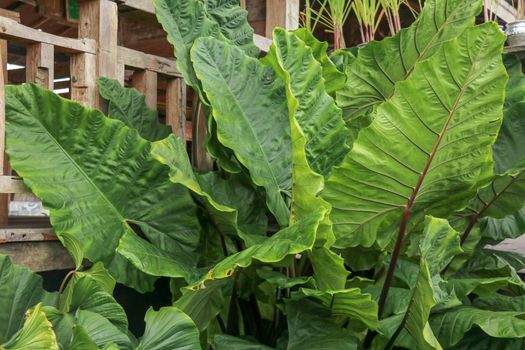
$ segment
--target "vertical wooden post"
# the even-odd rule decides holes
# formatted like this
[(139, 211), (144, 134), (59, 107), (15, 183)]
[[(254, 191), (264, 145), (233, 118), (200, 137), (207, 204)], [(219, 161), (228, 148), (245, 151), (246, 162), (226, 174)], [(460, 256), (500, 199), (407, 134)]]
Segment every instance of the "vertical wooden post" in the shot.
[(53, 90), (54, 84), (54, 49), (53, 45), (44, 43), (37, 43), (27, 47), (26, 64), (26, 81), (30, 82), (34, 82), (39, 85), (50, 90)]
[(200, 170), (208, 171), (213, 169), (213, 161), (205, 149), (204, 145), (207, 134), (207, 121), (204, 107), (200, 101), (197, 94), (195, 94), (192, 104), (193, 105), (192, 118), (192, 162), (195, 167)]
[(271, 39), (274, 27), (281, 27), (287, 29), (297, 29), (299, 25), (299, 13), (300, 7), (299, 0), (266, 0), (266, 28), (265, 32), (266, 36)]
[(175, 78), (170, 80), (169, 78), (166, 89), (166, 124), (171, 126), (173, 133), (185, 140), (186, 118), (186, 86), (182, 78)]
[(125, 65), (120, 63), (118, 63), (117, 68), (117, 78), (116, 78), (123, 87), (125, 83)]
[(157, 73), (152, 71), (146, 70), (139, 70), (134, 72), (132, 76), (132, 81), (131, 85), (145, 95), (145, 99), (147, 106), (155, 110), (157, 109)]
[[(79, 38), (88, 38), (96, 40), (98, 44), (95, 75), (97, 77), (101, 76), (118, 80), (117, 55), (118, 11), (117, 4), (110, 0), (81, 0), (79, 10)], [(96, 106), (104, 110), (106, 106), (103, 99), (97, 97)]]
[[(11, 174), (5, 153), (5, 86), (7, 82), (7, 41), (3, 40), (0, 40), (0, 171), (1, 175), (6, 175)], [(9, 204), (9, 194), (2, 193), (0, 196), (0, 225), (4, 226), (8, 224)]]
[(82, 53), (71, 56), (70, 68), (71, 70), (71, 99), (80, 103), (89, 108), (96, 108), (98, 104), (98, 95), (96, 85), (96, 55), (87, 53)]
[(240, 0), (240, 7), (244, 9), (246, 9), (246, 0)]

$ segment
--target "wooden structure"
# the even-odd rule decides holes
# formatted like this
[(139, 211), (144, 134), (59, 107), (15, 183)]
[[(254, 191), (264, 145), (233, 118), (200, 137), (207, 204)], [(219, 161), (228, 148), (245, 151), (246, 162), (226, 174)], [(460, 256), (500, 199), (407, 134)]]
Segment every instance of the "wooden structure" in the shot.
[[(119, 80), (123, 85), (134, 87), (144, 94), (149, 107), (158, 110), (160, 118), (172, 127), (174, 133), (193, 143), (193, 160), (196, 167), (206, 163), (200, 142), (205, 134), (205, 127), (200, 110), (191, 97), (193, 93), (186, 86), (176, 67), (172, 49), (155, 17), (152, 0), (128, 0), (115, 2), (110, 0), (0, 0), (0, 172), (0, 253), (11, 255), (14, 262), (30, 267), (35, 271), (46, 271), (73, 267), (71, 260), (53, 233), (47, 217), (9, 217), (9, 204), (12, 199), (33, 197), (20, 179), (13, 175), (5, 155), (5, 113), (4, 88), (6, 83), (14, 84), (31, 81), (91, 108), (105, 109), (105, 103), (99, 96), (96, 84), (97, 78), (102, 76)], [(263, 36), (268, 33), (277, 25), (291, 29), (298, 26), (299, 0), (240, 0), (242, 6), (248, 10), (249, 20), (256, 32), (254, 40), (261, 49), (267, 51), (271, 42)]]

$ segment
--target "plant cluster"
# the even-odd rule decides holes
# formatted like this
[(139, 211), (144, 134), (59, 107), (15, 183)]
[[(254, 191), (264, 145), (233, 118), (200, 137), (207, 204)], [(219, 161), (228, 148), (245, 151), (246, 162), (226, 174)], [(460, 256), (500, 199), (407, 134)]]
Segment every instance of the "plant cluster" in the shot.
[[(7, 151), (12, 166), (50, 211), (50, 219), (58, 237), (74, 258), (78, 267), (58, 294), (43, 292), (33, 274), (0, 259), (0, 301), (9, 300), (0, 311), (0, 348), (17, 349), (12, 343), (41, 339), (54, 345), (35, 348), (92, 349), (76, 345), (84, 341), (95, 349), (340, 349), (523, 349), (525, 336), (525, 286), (516, 272), (525, 267), (525, 257), (496, 250), (490, 245), (521, 235), (525, 228), (525, 118), (525, 79), (518, 59), (501, 55), (505, 37), (493, 22), (475, 26), (475, 18), (482, 10), (482, 0), (429, 0), (414, 24), (379, 42), (373, 41), (358, 50), (339, 50), (329, 56), (326, 43), (319, 42), (306, 28), (291, 31), (275, 28), (271, 49), (263, 56), (255, 46), (245, 13), (234, 0), (154, 0), (158, 19), (173, 45), (179, 71), (201, 99), (207, 111), (209, 135), (205, 146), (215, 161), (217, 170), (203, 173), (192, 169), (184, 143), (159, 122), (156, 113), (146, 108), (143, 97), (135, 90), (122, 88), (116, 81), (100, 79), (100, 93), (108, 102), (108, 117), (31, 84), (7, 87)], [(125, 315), (111, 296), (114, 280), (143, 292), (150, 291), (159, 277), (169, 277), (174, 305), (146, 313), (146, 334), (138, 341), (127, 330)], [(88, 260), (95, 264), (86, 270), (82, 263)]]

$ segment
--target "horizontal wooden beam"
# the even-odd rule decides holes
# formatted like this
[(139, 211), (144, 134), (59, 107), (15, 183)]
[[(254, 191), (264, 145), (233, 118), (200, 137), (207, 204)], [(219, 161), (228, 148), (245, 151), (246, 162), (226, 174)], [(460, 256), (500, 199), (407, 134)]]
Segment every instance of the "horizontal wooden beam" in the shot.
[(16, 21), (6, 17), (0, 17), (0, 38), (29, 44), (42, 43), (53, 45), (57, 51), (72, 53), (80, 53), (84, 52), (94, 54), (96, 54), (97, 45), (95, 41), (90, 39), (76, 39), (58, 36), (25, 26), (16, 22)]
[(70, 269), (74, 269), (75, 265), (71, 257), (59, 241), (43, 241), (41, 242), (17, 242), (4, 244), (0, 244), (0, 254), (5, 254), (9, 256), (13, 263), (24, 266), (36, 272), (57, 270)]
[(124, 5), (131, 8), (142, 11), (146, 13), (155, 14), (155, 10), (154, 8), (153, 1), (149, 0), (125, 0), (123, 1), (118, 4), (123, 5)]
[(21, 178), (13, 176), (0, 176), (0, 193), (11, 193), (15, 194), (26, 193), (31, 193), (31, 191), (26, 187)]
[(58, 240), (58, 239), (51, 228), (0, 228), (0, 244), (16, 242), (44, 241), (54, 241)]
[(254, 42), (256, 46), (260, 48), (263, 52), (268, 52), (270, 47), (273, 41), (263, 36), (256, 34), (254, 34)]
[(144, 53), (140, 51), (119, 46), (117, 53), (117, 60), (120, 64), (137, 69), (146, 70), (170, 76), (175, 77), (182, 77), (178, 70), (177, 71), (175, 60)]

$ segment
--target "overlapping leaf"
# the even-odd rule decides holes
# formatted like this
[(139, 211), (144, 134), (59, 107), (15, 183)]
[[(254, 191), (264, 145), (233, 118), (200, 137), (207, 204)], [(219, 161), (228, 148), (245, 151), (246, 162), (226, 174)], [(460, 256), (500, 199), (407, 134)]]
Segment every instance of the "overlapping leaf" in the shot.
[(173, 45), (178, 69), (182, 74), (187, 84), (191, 86), (201, 94), (201, 99), (205, 100), (200, 85), (190, 60), (190, 50), (197, 38), (211, 36), (241, 46), (250, 55), (256, 56), (259, 51), (253, 44), (253, 31), (247, 23), (246, 11), (241, 9), (238, 2), (230, 0), (154, 0), (154, 4), (158, 20), (168, 35), (168, 41)]
[(98, 80), (98, 86), (100, 95), (109, 102), (108, 109), (108, 117), (121, 121), (131, 128), (135, 129), (139, 132), (140, 136), (150, 141), (155, 141), (166, 138), (171, 132), (171, 128), (168, 126), (159, 122), (159, 118), (157, 112), (151, 109), (146, 105), (144, 95), (134, 88), (123, 88), (117, 80), (100, 77)]
[(394, 92), (395, 83), (407, 79), (418, 62), (430, 57), (437, 52), (441, 44), (458, 36), (467, 28), (474, 23), (474, 17), (481, 11), (481, 1), (477, 0), (470, 1), (458, 0), (430, 0), (425, 2), (425, 6), (418, 18), (411, 26), (400, 31), (397, 35), (385, 39), (379, 42), (372, 41), (359, 51), (357, 58), (353, 63), (346, 68), (347, 80), (346, 87), (337, 93), (337, 101), (339, 106), (343, 108), (345, 121), (355, 130), (369, 124), (371, 119), (370, 114), (374, 107), (383, 103), (389, 99)]
[(49, 91), (39, 88), (35, 85), (8, 86), (7, 93), (7, 151), (12, 166), (32, 190), (50, 210), (51, 223), (59, 236), (63, 233), (71, 235), (81, 242), (86, 257), (93, 261), (112, 261), (108, 265), (120, 282), (135, 286), (143, 290), (148, 289), (146, 276), (138, 274), (125, 260), (114, 253), (120, 238), (124, 233), (135, 235), (132, 224), (137, 226), (151, 242), (169, 241), (174, 251), (189, 252), (195, 248), (199, 240), (199, 225), (196, 216), (196, 208), (186, 188), (171, 183), (168, 178), (168, 169), (150, 156), (150, 143), (119, 121), (106, 118), (100, 112), (87, 109), (78, 104), (61, 98)]
[(289, 210), (284, 197), (291, 197), (291, 142), (287, 108), (283, 83), (275, 79), (272, 70), (261, 65), (259, 61), (244, 54), (242, 50), (213, 38), (205, 38), (197, 41), (192, 50), (191, 55), (196, 73), (211, 104), (213, 117), (217, 124), (217, 135), (220, 142), (234, 152), (237, 158), (249, 171), (254, 184), (265, 187), (268, 207), (283, 227), (288, 224)]
[(399, 226), (403, 215), (417, 216), (424, 210), (438, 216), (447, 216), (464, 205), (492, 176), (492, 164), (491, 147), (495, 140), (502, 118), (501, 113), (506, 74), (500, 58), (504, 38), (494, 24), (487, 24), (468, 29), (461, 37), (445, 44), (429, 59), (418, 64), (408, 79), (397, 84), (393, 97), (378, 108), (376, 117), (370, 126), (362, 130), (351, 151), (340, 166), (335, 168), (322, 195), (333, 207), (331, 216), (338, 246), (344, 247), (361, 245), (370, 246), (377, 242), (383, 248), (390, 240), (392, 231)]

